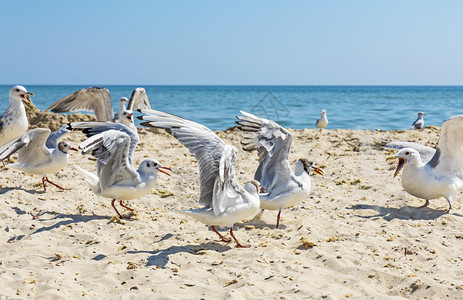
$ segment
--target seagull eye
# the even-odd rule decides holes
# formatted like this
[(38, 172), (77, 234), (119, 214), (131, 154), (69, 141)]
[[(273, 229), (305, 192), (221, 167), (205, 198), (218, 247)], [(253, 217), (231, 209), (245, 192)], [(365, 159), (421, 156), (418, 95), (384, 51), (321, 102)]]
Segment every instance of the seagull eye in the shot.
[(407, 155), (411, 154), (409, 152), (405, 152), (406, 156)]
[(17, 89), (16, 88), (16, 92), (19, 92), (21, 90)]

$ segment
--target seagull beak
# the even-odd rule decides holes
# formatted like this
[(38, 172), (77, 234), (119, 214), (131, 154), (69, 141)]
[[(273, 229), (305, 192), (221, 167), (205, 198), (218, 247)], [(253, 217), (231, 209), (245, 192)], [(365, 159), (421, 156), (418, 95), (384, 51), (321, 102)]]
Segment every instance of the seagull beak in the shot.
[(400, 171), (404, 166), (407, 161), (407, 159), (402, 157), (398, 157), (392, 156), (393, 157), (389, 157), (385, 160), (388, 160), (398, 158), (399, 161), (395, 172), (394, 173), (393, 178), (395, 178), (398, 174)]
[(79, 150), (73, 147), (71, 147), (70, 150), (77, 151)]
[(316, 173), (322, 176), (326, 176), (325, 175), (322, 169), (318, 168), (319, 167), (312, 166), (312, 170)]
[(30, 95), (34, 96), (35, 95), (31, 92), (28, 92), (24, 93), (20, 93), (19, 95), (22, 99), (23, 101), (27, 102), (31, 102), (30, 97)]
[(160, 167), (156, 168), (157, 170), (169, 176), (170, 176), (170, 174), (163, 170), (161, 169), (165, 169), (171, 171), (171, 168), (167, 167)]
[(265, 192), (265, 188), (261, 186), (260, 189), (260, 193), (264, 193)]
[(128, 114), (127, 117), (132, 124), (133, 122), (133, 114)]

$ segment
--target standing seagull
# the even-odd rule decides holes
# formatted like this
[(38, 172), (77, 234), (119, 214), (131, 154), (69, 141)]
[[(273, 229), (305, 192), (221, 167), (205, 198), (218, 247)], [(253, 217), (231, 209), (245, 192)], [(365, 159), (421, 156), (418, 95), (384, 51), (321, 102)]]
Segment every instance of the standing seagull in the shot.
[(424, 121), (423, 116), (426, 116), (426, 114), (422, 112), (419, 112), (418, 115), (417, 119), (414, 121), (410, 129), (422, 129), (424, 126)]
[(328, 120), (326, 115), (326, 111), (324, 110), (321, 111), (321, 116), (316, 122), (316, 127), (320, 129), (321, 129), (325, 128), (328, 124)]
[(448, 213), (452, 208), (452, 201), (456, 197), (457, 193), (463, 186), (463, 115), (452, 117), (444, 121), (438, 143), (433, 157), (429, 162), (424, 163), (419, 151), (413, 148), (404, 148), (399, 150), (395, 156), (387, 158), (398, 158), (399, 162), (393, 177), (395, 177), (403, 167), (402, 181), (402, 185), (406, 192), (416, 197), (427, 200), (422, 207), (429, 206), (429, 200), (444, 197), (447, 199), (449, 206)]
[[(146, 108), (151, 109), (149, 101), (145, 89), (141, 88), (136, 88), (132, 93), (130, 100), (124, 97), (120, 101), (117, 118), (115, 118), (111, 102), (110, 92), (106, 88), (98, 87), (89, 87), (77, 91), (59, 100), (47, 108), (46, 110), (50, 110), (55, 113), (72, 112), (85, 110), (94, 112), (97, 121), (108, 121), (122, 123), (136, 132), (136, 128), (133, 122), (133, 110), (140, 108), (142, 109)], [(124, 110), (124, 103), (128, 102), (127, 108)]]
[(35, 95), (31, 92), (29, 92), (22, 86), (15, 86), (9, 90), (9, 104), (7, 109), (0, 117), (0, 147), (4, 145), (8, 142), (17, 137), (25, 133), (28, 128), (28, 121), (24, 105), (21, 101), (30, 101), (30, 95)]
[(52, 133), (48, 128), (38, 128), (31, 130), (16, 138), (0, 148), (0, 160), (3, 160), (18, 151), (18, 162), (13, 164), (8, 164), (7, 167), (16, 168), (31, 174), (42, 176), (42, 183), (44, 191), (46, 191), (45, 181), (63, 190), (65, 189), (52, 182), (48, 179), (47, 174), (58, 172), (67, 165), (68, 159), (68, 150), (73, 150), (77, 151), (77, 149), (71, 147), (68, 143), (63, 141), (58, 143), (59, 138), (69, 131), (65, 127), (68, 125), (63, 125), (60, 129)]
[(249, 133), (243, 135), (243, 149), (248, 151), (257, 150), (259, 158), (259, 165), (254, 177), (254, 179), (260, 182), (266, 194), (260, 194), (260, 209), (279, 210), (277, 218), (276, 228), (279, 228), (281, 209), (293, 206), (306, 199), (311, 189), (311, 181), (309, 175), (310, 170), (323, 176), (324, 174), (322, 170), (318, 168), (311, 162), (304, 158), (297, 159), (293, 173), (290, 168), (288, 158), (292, 140), (292, 134), (288, 131), (273, 121), (261, 118), (246, 112), (242, 111), (243, 116), (236, 117), (241, 121), (236, 121), (240, 129)]
[(82, 174), (94, 193), (107, 198), (112, 198), (111, 204), (119, 217), (123, 218), (114, 205), (116, 200), (119, 200), (120, 205), (128, 210), (133, 211), (133, 209), (123, 204), (122, 200), (132, 200), (144, 196), (153, 189), (157, 179), (158, 171), (170, 175), (161, 169), (170, 169), (161, 165), (157, 160), (151, 159), (144, 159), (136, 171), (132, 163), (132, 152), (130, 151), (132, 139), (136, 138), (135, 145), (138, 140), (135, 134), (130, 135), (126, 132), (112, 129), (97, 134), (84, 141), (79, 147), (83, 154), (91, 153), (97, 160), (97, 175), (89, 172), (77, 166), (74, 167)]
[(205, 206), (198, 209), (184, 210), (179, 212), (190, 216), (211, 227), (212, 230), (218, 234), (222, 241), (229, 242), (230, 240), (221, 235), (214, 226), (225, 226), (230, 227), (230, 234), (236, 242), (236, 247), (248, 247), (239, 243), (233, 233), (233, 223), (254, 217), (259, 212), (259, 199), (258, 192), (261, 184), (254, 180), (246, 183), (243, 188), (238, 183), (235, 177), (235, 166), (237, 158), (237, 149), (230, 145), (226, 145), (216, 134), (206, 127), (197, 123), (164, 112), (148, 110), (138, 110), (146, 115), (138, 117), (145, 121), (140, 125), (152, 127), (163, 128), (175, 137), (193, 154), (198, 161), (200, 174), (200, 196), (199, 203)]

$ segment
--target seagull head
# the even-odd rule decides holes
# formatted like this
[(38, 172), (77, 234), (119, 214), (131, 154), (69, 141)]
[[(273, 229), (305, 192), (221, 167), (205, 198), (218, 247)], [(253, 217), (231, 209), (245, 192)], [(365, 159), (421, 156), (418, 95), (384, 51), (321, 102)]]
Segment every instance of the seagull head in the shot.
[(162, 166), (157, 160), (153, 159), (145, 159), (140, 165), (139, 169), (146, 172), (153, 173), (157, 174), (156, 173), (160, 172), (170, 176), (170, 174), (163, 170), (171, 170), (170, 168)]
[(63, 141), (62, 141), (58, 143), (58, 147), (56, 148), (62, 152), (67, 154), (69, 150), (78, 151), (76, 148), (70, 146), (67, 142)]
[(129, 101), (130, 100), (126, 97), (121, 97), (120, 100), (121, 103), (128, 103)]
[(296, 174), (300, 174), (302, 173), (301, 169), (302, 170), (308, 174), (310, 174), (310, 171), (314, 171), (317, 174), (324, 176), (324, 174), (323, 170), (317, 167), (316, 167), (314, 163), (305, 158), (300, 158), (296, 163), (295, 168), (295, 172)]
[(9, 94), (9, 98), (14, 100), (21, 101), (25, 101), (30, 102), (30, 95), (35, 95), (31, 92), (28, 92), (23, 86), (19, 86), (19, 85), (12, 88), (11, 87)]
[(255, 180), (250, 180), (252, 181), (248, 181), (244, 186), (244, 189), (248, 192), (252, 194), (258, 194), (261, 190), (261, 186), (259, 181)]
[(123, 121), (127, 121), (127, 119), (129, 123), (133, 123), (133, 111), (129, 110), (125, 110), (122, 114), (122, 119)]
[(420, 117), (425, 116), (427, 115), (423, 112), (419, 112), (418, 114), (418, 118), (422, 118)]
[(398, 158), (399, 161), (396, 170), (394, 174), (394, 179), (400, 171), (407, 163), (410, 164), (414, 164), (418, 162), (421, 162), (421, 158), (419, 153), (417, 150), (410, 148), (404, 148), (400, 150), (399, 150), (395, 156), (389, 157), (386, 159), (393, 159)]
[(322, 110), (321, 113), (322, 116), (326, 116), (326, 111), (324, 110)]

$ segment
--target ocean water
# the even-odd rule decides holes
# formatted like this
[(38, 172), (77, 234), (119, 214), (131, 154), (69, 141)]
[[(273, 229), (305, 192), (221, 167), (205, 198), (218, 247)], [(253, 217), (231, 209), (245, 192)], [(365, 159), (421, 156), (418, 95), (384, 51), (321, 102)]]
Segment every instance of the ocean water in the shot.
[[(426, 112), (425, 125), (441, 125), (446, 118), (463, 113), (463, 86), (143, 86), (146, 90), (153, 109), (169, 112), (202, 124), (214, 130), (224, 130), (235, 125), (235, 116), (242, 110), (277, 121), (281, 125), (296, 129), (313, 128), (321, 110), (326, 109), (329, 121), (328, 128), (385, 130), (408, 129), (416, 118), (418, 111)], [(63, 97), (86, 86), (65, 86), (25, 85), (27, 90), (34, 92), (33, 103), (42, 110)], [(117, 109), (117, 103), (121, 96), (130, 97), (132, 90), (137, 86), (104, 86), (110, 90), (114, 109)], [(8, 104), (8, 92), (12, 86), (0, 85), (0, 114), (4, 111)]]

